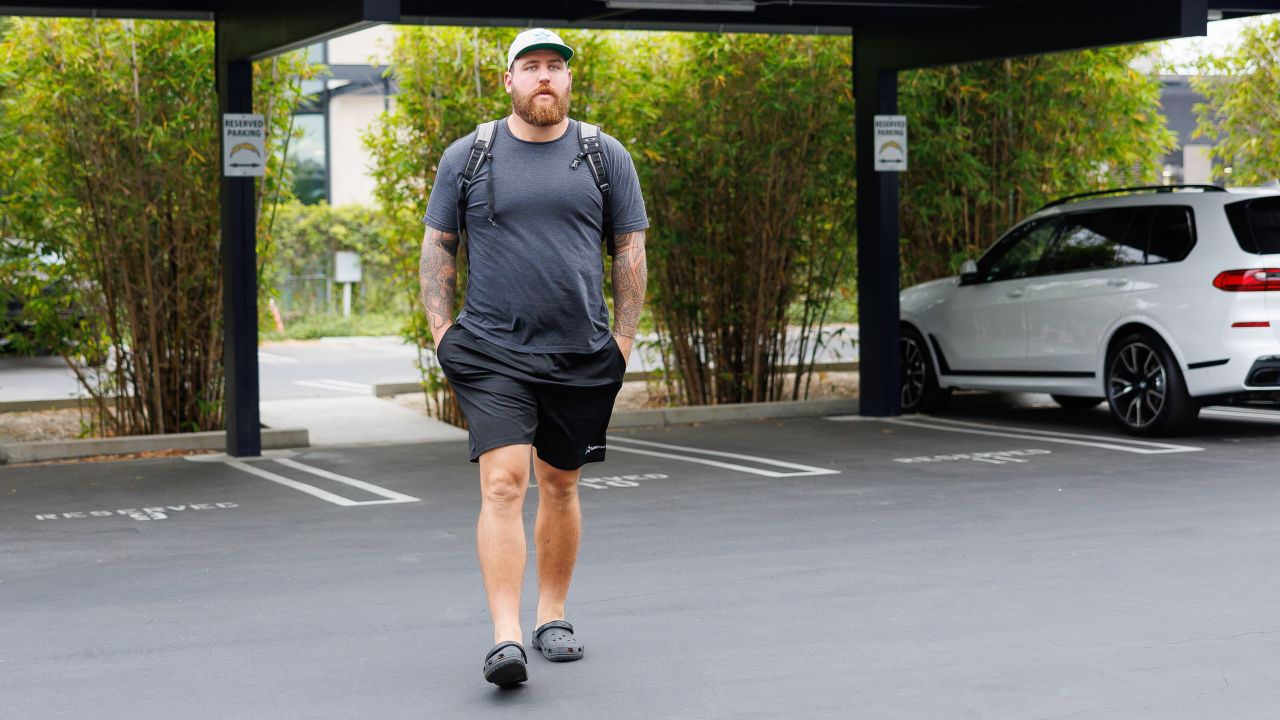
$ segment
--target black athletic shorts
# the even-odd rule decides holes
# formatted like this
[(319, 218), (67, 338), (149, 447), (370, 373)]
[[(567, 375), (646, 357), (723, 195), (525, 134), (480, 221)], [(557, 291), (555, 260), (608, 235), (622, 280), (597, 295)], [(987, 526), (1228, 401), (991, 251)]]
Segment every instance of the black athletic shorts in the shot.
[(446, 377), (450, 381), (469, 427), (469, 459), (474, 463), (487, 450), (511, 444), (533, 444), (540, 459), (555, 467), (570, 471), (605, 459), (605, 436), (617, 393), (621, 388), (626, 362), (615, 339), (595, 353), (518, 353), (478, 337), (456, 322), (441, 337), (436, 356)]

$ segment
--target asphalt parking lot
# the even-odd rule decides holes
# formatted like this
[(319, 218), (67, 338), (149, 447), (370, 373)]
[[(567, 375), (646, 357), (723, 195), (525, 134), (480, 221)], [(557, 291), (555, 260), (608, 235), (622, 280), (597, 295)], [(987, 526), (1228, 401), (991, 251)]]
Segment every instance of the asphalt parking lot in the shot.
[[(588, 466), (583, 485), (584, 541), (567, 612), (588, 649), (581, 662), (553, 665), (534, 655), (527, 685), (501, 691), (483, 681), (480, 664), (492, 638), (473, 544), (478, 495), (475, 466), (464, 462), (465, 442), (317, 450), (244, 462), (180, 458), (0, 468), (0, 718), (467, 718), (525, 714), (579, 718), (1269, 718), (1280, 699), (1280, 483), (1275, 468), (1280, 415), (1258, 411), (1210, 411), (1195, 435), (1152, 443), (1116, 434), (1103, 411), (1071, 413), (1045, 408), (992, 409), (980, 404), (936, 418), (791, 420), (615, 432), (610, 437), (608, 463)], [(525, 584), (525, 632), (532, 630), (535, 584), (531, 557)], [(531, 533), (536, 490), (526, 501), (526, 530)]]

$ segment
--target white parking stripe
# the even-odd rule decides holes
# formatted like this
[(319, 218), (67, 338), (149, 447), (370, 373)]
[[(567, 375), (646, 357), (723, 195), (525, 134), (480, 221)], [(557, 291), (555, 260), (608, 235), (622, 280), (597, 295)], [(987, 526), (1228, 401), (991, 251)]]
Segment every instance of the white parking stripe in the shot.
[(333, 385), (349, 387), (350, 388), (368, 392), (372, 390), (372, 385), (368, 384), (351, 382), (337, 379), (324, 379), (323, 382)]
[(951, 420), (934, 417), (920, 416), (916, 418), (880, 418), (883, 422), (930, 430), (1033, 440), (1106, 449), (1137, 454), (1165, 454), (1203, 451), (1205, 448), (1122, 438), (1049, 431)]
[(287, 458), (275, 458), (277, 463), (359, 488), (388, 499), (381, 500), (359, 501), (351, 500), (314, 486), (271, 472), (239, 459), (227, 458), (223, 461), (227, 466), (305, 493), (334, 504), (345, 507), (413, 502), (417, 503), (418, 499), (358, 480), (302, 464)]
[(316, 468), (288, 458), (281, 458), (274, 460), (279, 464), (362, 489), (372, 494), (379, 495), (392, 502), (418, 502), (417, 498), (400, 493), (363, 481), (338, 474), (320, 468)]
[(1250, 408), (1218, 407), (1208, 407), (1201, 410), (1201, 414), (1213, 417), (1248, 420), (1258, 422), (1267, 422), (1280, 423), (1280, 413), (1265, 410)]
[[(609, 436), (611, 449), (622, 452), (659, 457), (706, 465), (769, 477), (795, 477), (840, 474), (839, 470), (821, 468), (756, 456), (653, 442), (627, 437)], [(797, 472), (781, 472), (703, 458), (695, 455), (707, 455), (748, 461), (760, 464), (792, 469)], [(628, 444), (669, 449), (679, 452), (664, 452), (633, 447), (627, 447)]]
[(297, 358), (265, 352), (260, 350), (258, 353), (258, 359), (259, 363), (268, 365), (275, 364), (295, 364), (299, 362)]

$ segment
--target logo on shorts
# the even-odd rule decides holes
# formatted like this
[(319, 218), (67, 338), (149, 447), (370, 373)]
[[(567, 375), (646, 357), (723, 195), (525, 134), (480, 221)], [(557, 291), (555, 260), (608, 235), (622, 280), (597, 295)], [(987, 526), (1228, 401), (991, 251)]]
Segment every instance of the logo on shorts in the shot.
[(607, 447), (604, 445), (588, 445), (584, 454), (589, 454), (597, 450), (603, 450)]

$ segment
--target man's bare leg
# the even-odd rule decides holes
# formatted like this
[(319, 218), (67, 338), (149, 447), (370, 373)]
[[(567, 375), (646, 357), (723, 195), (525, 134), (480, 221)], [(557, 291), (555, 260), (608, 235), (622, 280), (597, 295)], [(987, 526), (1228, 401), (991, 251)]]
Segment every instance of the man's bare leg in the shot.
[(536, 617), (537, 627), (551, 620), (565, 619), (564, 608), (576, 559), (581, 533), (581, 517), (578, 493), (579, 470), (568, 471), (559, 469), (544, 462), (534, 454), (534, 467), (537, 478), (539, 501), (535, 525), (536, 560), (539, 582), (539, 597)]
[(494, 643), (512, 640), (523, 643), (519, 618), (521, 589), (526, 557), (526, 545), (522, 515), (523, 501), (528, 487), (531, 444), (520, 444), (500, 447), (486, 452), (479, 457), (482, 497), (482, 505), (477, 526), (477, 546), (484, 584), (494, 626)]

